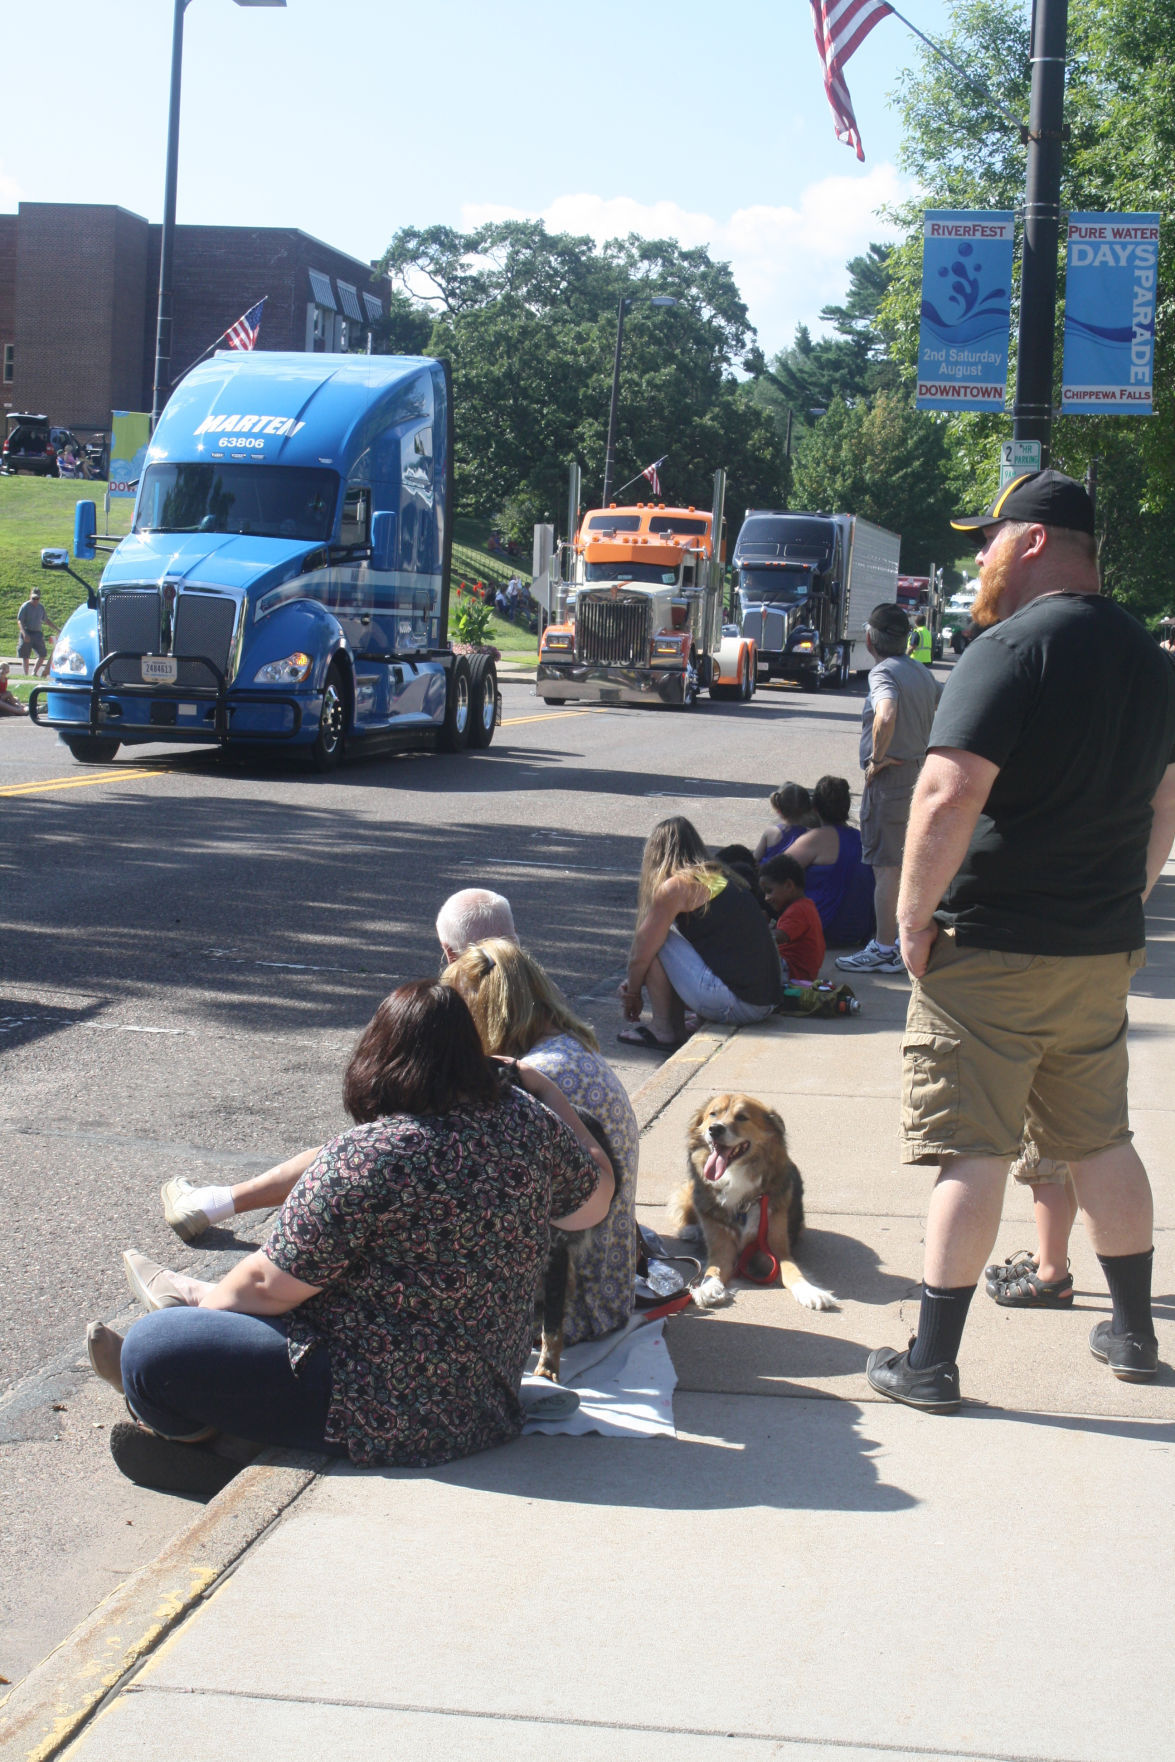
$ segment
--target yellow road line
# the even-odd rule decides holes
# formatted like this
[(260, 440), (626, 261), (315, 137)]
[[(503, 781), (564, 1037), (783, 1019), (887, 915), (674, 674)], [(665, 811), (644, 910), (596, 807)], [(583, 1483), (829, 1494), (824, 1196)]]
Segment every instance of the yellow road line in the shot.
[(500, 726), (505, 727), (551, 719), (566, 719), (577, 716), (610, 713), (608, 706), (596, 706), (574, 711), (556, 710), (521, 717), (504, 719)]
[(97, 786), (106, 783), (170, 774), (168, 768), (138, 769), (124, 769), (81, 777), (52, 779), (29, 782), (7, 787), (0, 787), (0, 797), (13, 797), (67, 789)]

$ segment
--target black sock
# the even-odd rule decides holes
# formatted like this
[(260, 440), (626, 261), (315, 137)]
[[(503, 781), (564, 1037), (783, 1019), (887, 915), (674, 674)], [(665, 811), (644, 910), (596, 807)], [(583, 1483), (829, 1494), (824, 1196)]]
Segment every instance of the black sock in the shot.
[(1150, 1337), (1154, 1335), (1151, 1301), (1151, 1284), (1154, 1247), (1149, 1251), (1113, 1257), (1099, 1255), (1098, 1259), (1106, 1278), (1113, 1305), (1112, 1331), (1114, 1335), (1136, 1332)]
[(937, 1364), (956, 1360), (975, 1286), (952, 1288), (931, 1287), (923, 1284), (916, 1340), (909, 1351), (909, 1363), (912, 1369), (921, 1369)]

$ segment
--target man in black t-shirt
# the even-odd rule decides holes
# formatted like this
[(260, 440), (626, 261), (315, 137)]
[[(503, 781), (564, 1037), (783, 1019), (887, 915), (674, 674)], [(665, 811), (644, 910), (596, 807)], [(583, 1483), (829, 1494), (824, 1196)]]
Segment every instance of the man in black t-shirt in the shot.
[(1149, 1300), (1154, 1218), (1147, 1174), (1131, 1143), (1126, 1102), (1126, 1000), (1131, 973), (1145, 960), (1143, 904), (1175, 842), (1175, 671), (1136, 621), (1100, 595), (1091, 501), (1078, 483), (1052, 470), (1016, 478), (984, 513), (954, 524), (981, 531), (980, 589), (971, 613), (983, 630), (954, 668), (936, 716), (907, 834), (898, 911), (903, 956), (914, 980), (903, 1051), (903, 1160), (939, 1168), (928, 1214), (923, 1294), (917, 1335), (907, 1353), (881, 1348), (870, 1355), (867, 1376), (875, 1391), (929, 1411), (950, 1411), (959, 1401), (957, 1354), (973, 1290), (996, 1238), (1007, 1170), (1025, 1131), (1044, 1156), (1069, 1163), (1113, 1302), (1113, 1318), (1093, 1328), (1090, 1350), (1125, 1381), (1154, 1376), (1158, 1355)]

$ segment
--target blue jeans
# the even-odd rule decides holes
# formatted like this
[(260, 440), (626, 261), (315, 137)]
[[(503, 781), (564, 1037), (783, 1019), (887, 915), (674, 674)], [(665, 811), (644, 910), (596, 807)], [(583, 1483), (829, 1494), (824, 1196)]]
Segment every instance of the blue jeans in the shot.
[(210, 1425), (263, 1445), (305, 1449), (346, 1457), (346, 1447), (323, 1440), (331, 1396), (330, 1362), (321, 1345), (302, 1358), (297, 1376), (290, 1366), (285, 1328), (280, 1320), (191, 1307), (173, 1307), (153, 1312), (136, 1322), (125, 1338), (121, 1358), (124, 1392), (132, 1414), (152, 1430), (169, 1439), (188, 1439)]

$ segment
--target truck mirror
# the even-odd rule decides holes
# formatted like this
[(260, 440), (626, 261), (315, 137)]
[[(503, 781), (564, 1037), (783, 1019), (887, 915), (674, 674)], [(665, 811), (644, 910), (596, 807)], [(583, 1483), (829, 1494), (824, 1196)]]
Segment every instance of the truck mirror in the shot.
[(54, 548), (43, 548), (41, 552), (41, 566), (43, 570), (60, 571), (68, 570), (69, 564), (68, 552), (64, 549)]
[(74, 554), (78, 560), (93, 560), (96, 556), (95, 536), (96, 532), (96, 504), (91, 501), (79, 501), (75, 507)]
[(397, 517), (394, 511), (380, 510), (373, 514), (371, 522), (371, 567), (377, 570), (386, 571), (393, 569), (396, 535)]

